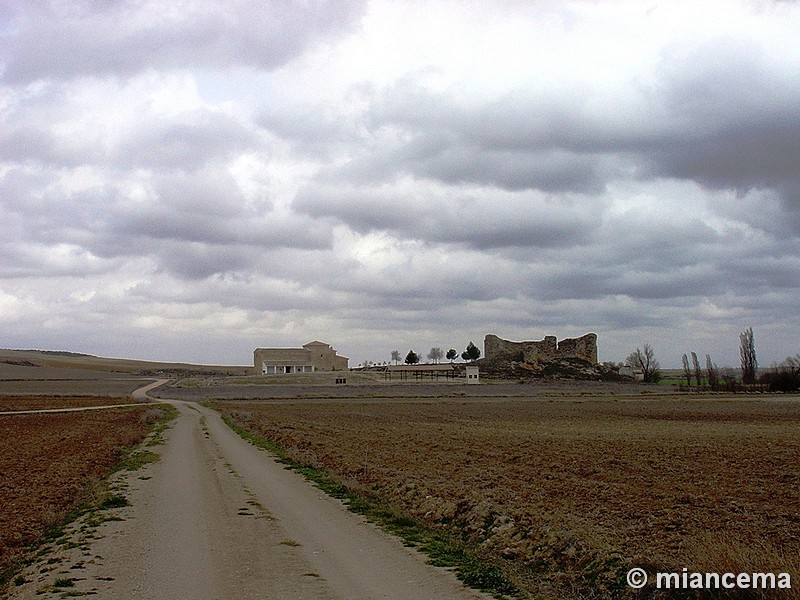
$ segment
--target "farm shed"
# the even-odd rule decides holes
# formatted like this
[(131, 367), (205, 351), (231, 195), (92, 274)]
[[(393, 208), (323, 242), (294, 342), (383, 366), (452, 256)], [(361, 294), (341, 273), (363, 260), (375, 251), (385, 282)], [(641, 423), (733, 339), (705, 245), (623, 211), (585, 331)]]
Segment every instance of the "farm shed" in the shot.
[(461, 371), (459, 367), (451, 363), (446, 364), (426, 364), (404, 365), (390, 365), (385, 368), (383, 376), (387, 379), (391, 379), (397, 375), (401, 381), (410, 379), (412, 377), (416, 380), (421, 380), (425, 378), (434, 379), (438, 380), (441, 377), (448, 379), (455, 379), (461, 377)]

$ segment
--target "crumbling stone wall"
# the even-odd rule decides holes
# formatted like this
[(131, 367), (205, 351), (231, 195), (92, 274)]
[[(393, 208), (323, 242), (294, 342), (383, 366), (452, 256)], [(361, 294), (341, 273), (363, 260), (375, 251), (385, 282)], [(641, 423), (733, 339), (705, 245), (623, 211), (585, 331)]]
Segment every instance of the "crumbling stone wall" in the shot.
[(541, 341), (527, 341), (517, 342), (504, 340), (493, 334), (486, 334), (484, 342), (484, 353), (487, 361), (508, 361), (532, 363), (546, 362), (564, 358), (576, 358), (584, 360), (594, 365), (598, 363), (597, 352), (597, 336), (592, 332), (578, 338), (568, 338), (557, 342), (556, 336), (547, 336)]

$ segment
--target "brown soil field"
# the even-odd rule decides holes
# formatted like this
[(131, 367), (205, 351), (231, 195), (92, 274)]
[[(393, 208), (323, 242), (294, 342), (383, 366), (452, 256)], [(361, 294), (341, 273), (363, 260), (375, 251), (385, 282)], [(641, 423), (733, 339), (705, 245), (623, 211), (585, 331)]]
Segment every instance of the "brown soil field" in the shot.
[[(121, 458), (121, 448), (139, 443), (148, 430), (147, 415), (152, 407), (67, 413), (0, 416), (0, 575), (25, 553), (26, 548), (45, 533), (47, 529), (60, 523), (70, 511), (78, 506)], [(40, 398), (41, 403), (62, 403), (62, 399)]]
[[(593, 398), (484, 399), (395, 401), (303, 402), (218, 401), (214, 407), (232, 416), (240, 425), (283, 446), (293, 459), (333, 473), (350, 488), (376, 497), (433, 528), (453, 532), (489, 560), (498, 563), (526, 596), (549, 598), (661, 598), (649, 587), (637, 595), (625, 586), (625, 572), (634, 565), (651, 571), (746, 572), (790, 572), (796, 589), (800, 586), (800, 403), (798, 398), (661, 397), (650, 399), (609, 396)], [(768, 591), (763, 598), (799, 598), (795, 595)]]
[(35, 365), (29, 360), (4, 358), (0, 350), (0, 396), (39, 395), (85, 396), (102, 395), (120, 397), (129, 396), (132, 391), (153, 380), (140, 377), (134, 377), (130, 374), (81, 368), (64, 368), (45, 365)]
[(9, 411), (63, 409), (71, 409), (85, 407), (108, 406), (136, 402), (129, 398), (113, 396), (54, 397), (50, 396), (6, 396), (0, 395), (0, 412)]
[(321, 372), (309, 374), (238, 378), (189, 378), (168, 386), (163, 386), (150, 393), (155, 397), (197, 401), (212, 399), (260, 399), (272, 401), (349, 401), (355, 399), (364, 399), (386, 401), (402, 401), (463, 398), (468, 401), (474, 399), (483, 401), (510, 398), (546, 397), (551, 398), (573, 398), (581, 396), (648, 394), (673, 394), (669, 388), (662, 390), (633, 383), (613, 383), (609, 382), (552, 380), (523, 384), (517, 381), (499, 380), (487, 381), (481, 385), (465, 385), (463, 381), (453, 382), (424, 380), (407, 382), (396, 380), (385, 380), (380, 375), (353, 373), (345, 374), (347, 385), (336, 385), (334, 379), (344, 377), (341, 372)]
[(59, 380), (55, 379), (43, 380), (0, 381), (0, 398), (7, 395), (18, 396), (23, 395), (78, 396), (95, 396), (100, 395), (116, 397), (118, 403), (121, 398), (129, 397), (133, 391), (145, 385), (154, 379), (132, 379), (73, 380)]

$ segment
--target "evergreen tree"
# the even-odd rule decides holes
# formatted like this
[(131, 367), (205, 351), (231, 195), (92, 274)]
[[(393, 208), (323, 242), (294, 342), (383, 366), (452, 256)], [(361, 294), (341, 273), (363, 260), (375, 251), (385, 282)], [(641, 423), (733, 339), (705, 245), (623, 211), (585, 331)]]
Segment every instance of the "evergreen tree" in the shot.
[(472, 341), (470, 341), (466, 349), (462, 354), (462, 358), (466, 361), (473, 361), (478, 359), (481, 355), (480, 349), (476, 347)]

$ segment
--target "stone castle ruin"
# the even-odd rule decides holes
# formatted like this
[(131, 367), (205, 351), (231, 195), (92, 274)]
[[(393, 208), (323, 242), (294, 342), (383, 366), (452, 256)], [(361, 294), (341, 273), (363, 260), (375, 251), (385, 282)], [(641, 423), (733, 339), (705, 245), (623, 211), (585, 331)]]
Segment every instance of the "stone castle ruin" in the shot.
[(577, 338), (567, 338), (558, 342), (556, 336), (547, 336), (541, 341), (527, 341), (517, 342), (504, 340), (493, 334), (486, 334), (484, 341), (485, 360), (492, 362), (512, 362), (533, 364), (548, 363), (566, 359), (579, 359), (594, 365), (598, 363), (597, 344), (597, 336), (592, 332)]

